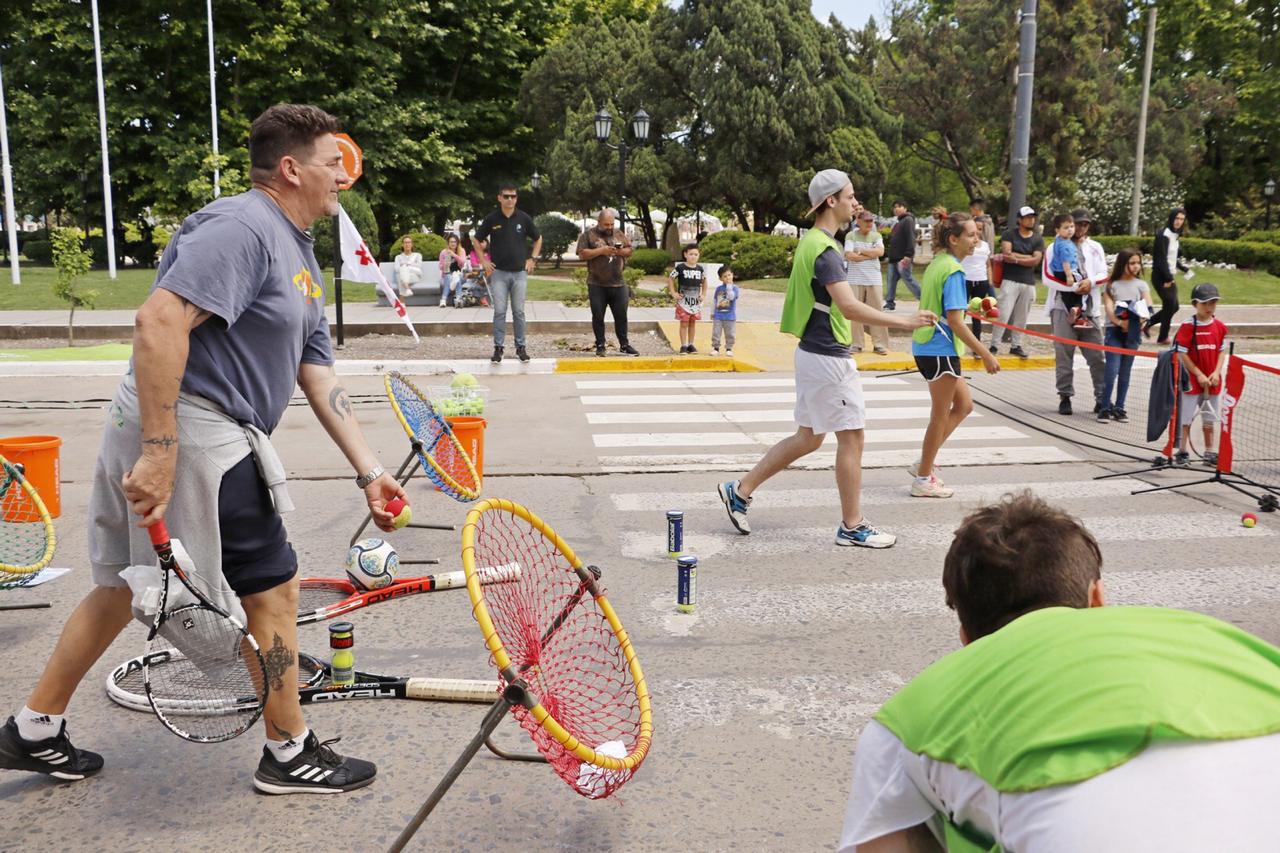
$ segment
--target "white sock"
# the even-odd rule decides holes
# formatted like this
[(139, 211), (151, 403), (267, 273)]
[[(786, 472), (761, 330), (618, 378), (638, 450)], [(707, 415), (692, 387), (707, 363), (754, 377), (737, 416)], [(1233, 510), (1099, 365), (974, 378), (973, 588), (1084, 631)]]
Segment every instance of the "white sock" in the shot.
[(15, 718), (19, 734), (24, 740), (33, 741), (43, 740), (57, 735), (60, 731), (65, 718), (64, 715), (47, 714), (34, 711), (25, 705)]
[(266, 745), (277, 762), (286, 763), (290, 761), (302, 751), (304, 742), (310, 734), (309, 728), (285, 741), (266, 740)]

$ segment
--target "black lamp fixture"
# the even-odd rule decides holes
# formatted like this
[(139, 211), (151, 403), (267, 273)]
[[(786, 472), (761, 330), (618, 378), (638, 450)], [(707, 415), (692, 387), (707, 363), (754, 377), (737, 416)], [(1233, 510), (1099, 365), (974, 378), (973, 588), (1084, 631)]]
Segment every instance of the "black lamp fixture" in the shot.
[(1276, 183), (1274, 179), (1268, 179), (1264, 186), (1263, 190), (1266, 201), (1266, 229), (1269, 230), (1271, 226), (1271, 209), (1272, 199), (1275, 193), (1276, 187)]
[(609, 148), (619, 151), (618, 191), (619, 199), (619, 224), (626, 225), (625, 175), (627, 152), (636, 145), (643, 144), (648, 140), (651, 126), (651, 116), (642, 108), (638, 109), (631, 118), (630, 123), (632, 141), (629, 146), (625, 133), (617, 145), (608, 142), (611, 136), (614, 117), (602, 106), (593, 119), (594, 130), (597, 141)]
[(531, 186), (534, 190), (538, 190), (540, 188), (542, 176), (536, 169), (531, 177)]

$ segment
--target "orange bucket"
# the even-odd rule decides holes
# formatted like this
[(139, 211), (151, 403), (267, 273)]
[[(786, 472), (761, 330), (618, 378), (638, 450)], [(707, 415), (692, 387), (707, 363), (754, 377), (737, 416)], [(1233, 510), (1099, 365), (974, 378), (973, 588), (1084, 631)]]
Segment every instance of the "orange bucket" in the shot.
[(487, 423), (483, 417), (471, 416), (457, 416), (446, 418), (459, 442), (472, 461), (478, 477), (483, 479), (484, 436)]
[(52, 518), (60, 517), (60, 449), (63, 440), (56, 436), (17, 436), (0, 439), (0, 453), (11, 462), (23, 466), (25, 477), (39, 494)]

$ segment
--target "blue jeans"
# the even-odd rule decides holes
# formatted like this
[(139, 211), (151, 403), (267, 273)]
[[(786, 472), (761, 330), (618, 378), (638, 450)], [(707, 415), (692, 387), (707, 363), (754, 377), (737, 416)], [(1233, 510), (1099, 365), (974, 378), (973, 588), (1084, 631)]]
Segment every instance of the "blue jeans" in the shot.
[(909, 260), (905, 271), (899, 268), (899, 262), (889, 262), (888, 282), (885, 300), (886, 305), (894, 305), (898, 280), (904, 281), (912, 294), (919, 300), (921, 291), (920, 286), (914, 278)]
[[(1108, 351), (1105, 355), (1105, 375), (1104, 394), (1100, 406), (1106, 411), (1124, 409), (1134, 355), (1123, 355)], [(1115, 326), (1107, 326), (1105, 330), (1105, 345), (1130, 350), (1138, 350), (1140, 346), (1141, 332), (1141, 323), (1136, 319), (1129, 319), (1127, 332)], [(1114, 403), (1112, 399), (1113, 389), (1115, 393)]]
[(462, 281), (463, 275), (460, 271), (444, 273), (441, 280), (441, 290), (440, 305), (442, 306), (446, 304), (449, 298), (456, 295)]
[(524, 347), (526, 343), (525, 333), (526, 325), (524, 309), (527, 291), (527, 274), (524, 270), (518, 271), (495, 270), (489, 281), (493, 304), (493, 334), (495, 347), (503, 347), (505, 342), (507, 308), (510, 303), (514, 326), (515, 346)]

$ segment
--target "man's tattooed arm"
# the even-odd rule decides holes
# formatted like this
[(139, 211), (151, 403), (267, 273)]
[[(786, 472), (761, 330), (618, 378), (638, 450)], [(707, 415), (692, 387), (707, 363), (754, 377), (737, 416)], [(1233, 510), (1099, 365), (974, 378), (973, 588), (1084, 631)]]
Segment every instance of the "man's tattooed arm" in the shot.
[(329, 406), (335, 414), (344, 419), (350, 418), (353, 414), (351, 405), (347, 394), (341, 385), (335, 385), (330, 391), (328, 397)]

